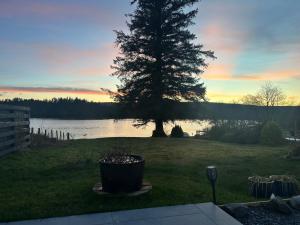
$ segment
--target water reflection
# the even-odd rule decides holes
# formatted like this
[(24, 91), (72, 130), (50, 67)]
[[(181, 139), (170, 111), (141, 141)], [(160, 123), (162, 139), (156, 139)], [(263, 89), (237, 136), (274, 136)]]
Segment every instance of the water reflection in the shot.
[[(36, 132), (38, 128), (49, 131), (52, 130), (56, 131), (69, 132), (73, 139), (90, 139), (94, 138), (115, 137), (150, 137), (154, 128), (154, 124), (150, 123), (148, 126), (141, 128), (137, 128), (132, 125), (134, 120), (129, 119), (116, 121), (112, 119), (104, 120), (68, 120), (46, 119), (30, 119), (30, 125), (34, 130)], [(165, 126), (165, 131), (169, 134), (172, 128), (175, 124), (182, 126), (183, 130), (190, 135), (195, 135), (197, 130), (203, 130), (211, 126), (209, 120), (187, 120), (185, 121), (175, 121), (176, 124), (170, 123)]]

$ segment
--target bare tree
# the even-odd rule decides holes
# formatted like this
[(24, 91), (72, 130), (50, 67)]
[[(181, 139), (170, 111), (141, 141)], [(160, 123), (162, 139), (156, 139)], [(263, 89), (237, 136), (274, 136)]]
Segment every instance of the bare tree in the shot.
[(260, 87), (259, 91), (254, 95), (245, 95), (241, 100), (242, 104), (254, 105), (265, 106), (269, 107), (272, 106), (276, 106), (285, 104), (286, 100), (286, 97), (282, 91), (279, 87), (274, 85), (272, 82), (268, 81)]
[(270, 82), (266, 82), (260, 89), (257, 96), (259, 101), (265, 106), (277, 106), (285, 103), (286, 97), (280, 88), (274, 85)]
[(257, 97), (257, 95), (253, 95), (249, 94), (244, 96), (243, 96), (240, 101), (242, 104), (249, 105), (256, 105), (261, 106), (261, 103)]

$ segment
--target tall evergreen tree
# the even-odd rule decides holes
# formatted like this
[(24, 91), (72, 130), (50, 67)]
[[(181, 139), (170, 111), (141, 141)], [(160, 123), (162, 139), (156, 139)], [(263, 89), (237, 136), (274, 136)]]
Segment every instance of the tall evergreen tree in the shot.
[(166, 136), (163, 127), (164, 122), (173, 120), (171, 106), (173, 102), (186, 101), (200, 101), (204, 99), (206, 90), (200, 79), (199, 75), (207, 65), (204, 58), (214, 58), (214, 52), (201, 50), (203, 46), (195, 43), (196, 36), (188, 30), (188, 27), (193, 24), (193, 20), (199, 10), (195, 9), (188, 11), (187, 8), (192, 6), (199, 0), (134, 0), (130, 3), (137, 5), (134, 13), (128, 15), (129, 19), (127, 23), (130, 32), (116, 31), (117, 36), (116, 43), (120, 50), (120, 56), (116, 57), (113, 68), (115, 69), (114, 75), (120, 79), (121, 83), (118, 87), (118, 92), (114, 99), (118, 102), (123, 103), (125, 107), (133, 112), (139, 119), (137, 125), (144, 125), (151, 121), (155, 122), (155, 129), (153, 132), (153, 137), (159, 137)]

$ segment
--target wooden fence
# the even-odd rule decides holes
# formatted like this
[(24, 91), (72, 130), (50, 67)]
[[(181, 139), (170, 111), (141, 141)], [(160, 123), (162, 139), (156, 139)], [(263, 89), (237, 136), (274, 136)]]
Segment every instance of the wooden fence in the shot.
[(28, 147), (30, 144), (30, 128), (29, 130), (30, 109), (26, 107), (15, 106), (5, 105), (0, 104), (0, 156)]
[(65, 132), (60, 130), (47, 129), (39, 128), (35, 130), (34, 129), (33, 127), (30, 128), (30, 132), (31, 134), (35, 134), (41, 136), (42, 136), (59, 141), (69, 140), (73, 139), (73, 137), (69, 132)]

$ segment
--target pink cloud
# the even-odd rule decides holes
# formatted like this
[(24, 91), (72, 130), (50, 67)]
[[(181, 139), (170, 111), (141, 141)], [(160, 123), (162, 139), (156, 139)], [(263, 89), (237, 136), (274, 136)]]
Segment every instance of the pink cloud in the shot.
[[(242, 74), (234, 75), (236, 63), (243, 52), (248, 50), (249, 31), (236, 29), (233, 24), (229, 23), (223, 24), (223, 21), (211, 21), (210, 23), (202, 28), (199, 35), (204, 42), (204, 46), (214, 51), (217, 57), (216, 61), (212, 61), (204, 73), (202, 77), (208, 80), (236, 80), (255, 81), (276, 80), (299, 79), (300, 75), (298, 63), (298, 54), (292, 54), (279, 64), (274, 65), (272, 68), (256, 73)], [(292, 69), (282, 69), (282, 65), (288, 66)]]
[(117, 48), (115, 48), (113, 44), (109, 43), (110, 44), (105, 44), (99, 47), (92, 48), (86, 49), (88, 48), (80, 48), (72, 46), (62, 45), (54, 45), (50, 46), (44, 45), (37, 45), (35, 46), (37, 54), (47, 63), (55, 65), (59, 65), (70, 64), (78, 62), (82, 62), (91, 61), (91, 60), (100, 62), (103, 61), (107, 61), (112, 62), (113, 58), (117, 55)]
[(93, 48), (82, 48), (74, 46), (62, 44), (31, 44), (17, 43), (10, 41), (0, 40), (0, 49), (6, 49), (6, 51), (18, 54), (18, 59), (22, 61), (22, 57), (33, 58), (38, 64), (54, 74), (62, 74), (76, 76), (87, 76), (108, 75), (112, 73), (112, 69), (109, 67), (113, 64), (113, 60), (118, 54), (118, 48), (112, 43), (103, 43)]
[(216, 62), (217, 63), (212, 63), (204, 73), (202, 77), (207, 80), (234, 80), (255, 81), (265, 81), (272, 80), (274, 81), (279, 80), (296, 79), (300, 79), (300, 72), (297, 70), (289, 69), (291, 70), (278, 70), (274, 69), (270, 70), (266, 70), (258, 73), (250, 74), (239, 74), (238, 76), (234, 76), (234, 64), (224, 64)]
[(112, 24), (117, 25), (116, 14), (111, 10), (103, 8), (93, 6), (93, 5), (73, 3), (72, 4), (37, 1), (31, 1), (12, 0), (8, 1), (0, 1), (0, 17), (17, 18), (35, 18), (51, 20), (55, 20), (55, 21), (64, 19), (64, 21), (70, 22), (76, 19), (79, 21), (90, 21), (94, 22), (99, 23), (106, 26), (111, 27)]
[(48, 68), (56, 73), (61, 73), (73, 75), (86, 76), (108, 75), (113, 72), (110, 67), (113, 63), (113, 59), (117, 56), (118, 50), (112, 43), (108, 43), (98, 47), (88, 49), (84, 49), (71, 46), (63, 46), (58, 45), (54, 46), (46, 46), (42, 45), (36, 47), (36, 53), (38, 57)]
[(223, 56), (230, 57), (234, 57), (243, 50), (247, 39), (247, 34), (241, 31), (234, 29), (233, 27), (225, 26), (221, 23), (212, 21), (206, 25), (199, 31), (199, 35), (204, 43), (205, 47), (215, 51), (218, 58)]
[(110, 94), (106, 91), (102, 90), (97, 90), (80, 88), (76, 88), (56, 87), (24, 87), (4, 86), (0, 86), (0, 90), (1, 92), (14, 93), (49, 93), (66, 94), (70, 94), (89, 95), (108, 95)]

